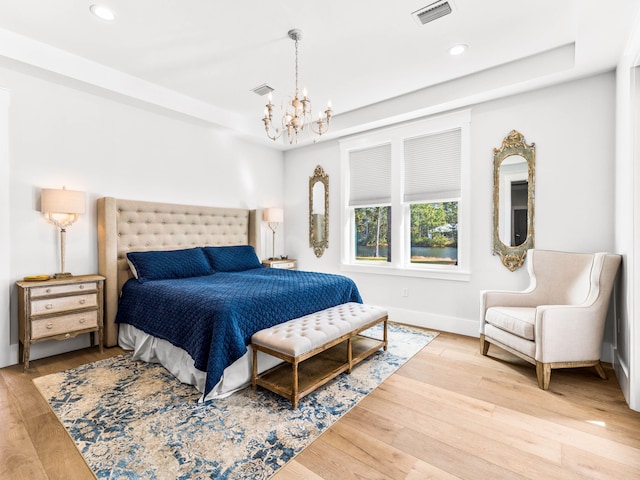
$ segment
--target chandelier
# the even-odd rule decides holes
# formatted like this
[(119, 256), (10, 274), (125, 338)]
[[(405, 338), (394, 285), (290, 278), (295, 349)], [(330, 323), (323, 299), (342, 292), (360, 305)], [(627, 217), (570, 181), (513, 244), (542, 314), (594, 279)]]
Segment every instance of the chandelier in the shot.
[(268, 101), (265, 107), (263, 120), (266, 132), (269, 138), (275, 141), (286, 131), (290, 144), (297, 142), (297, 135), (304, 131), (306, 126), (319, 136), (327, 132), (330, 122), (332, 114), (331, 104), (329, 101), (323, 117), (321, 113), (316, 121), (312, 121), (312, 114), (311, 101), (307, 95), (306, 88), (302, 92), (301, 98), (298, 85), (298, 44), (302, 37), (302, 32), (298, 29), (293, 29), (288, 32), (288, 37), (295, 41), (295, 95), (287, 104), (282, 120), (282, 128), (273, 126), (273, 110), (272, 95), (270, 91)]

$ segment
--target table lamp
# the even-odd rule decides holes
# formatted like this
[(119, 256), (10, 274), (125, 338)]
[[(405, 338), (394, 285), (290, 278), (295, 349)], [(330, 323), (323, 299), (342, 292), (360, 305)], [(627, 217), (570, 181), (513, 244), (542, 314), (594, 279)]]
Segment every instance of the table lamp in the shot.
[(267, 222), (269, 227), (272, 231), (272, 257), (268, 260), (275, 260), (275, 234), (278, 227), (283, 221), (283, 217), (284, 213), (282, 208), (267, 208), (263, 210), (263, 221)]
[(85, 192), (68, 190), (64, 187), (61, 189), (42, 189), (41, 194), (41, 210), (45, 215), (47, 220), (60, 229), (60, 251), (61, 271), (53, 276), (56, 278), (63, 278), (72, 277), (71, 273), (65, 271), (66, 228), (70, 226), (78, 219), (78, 214), (85, 214)]

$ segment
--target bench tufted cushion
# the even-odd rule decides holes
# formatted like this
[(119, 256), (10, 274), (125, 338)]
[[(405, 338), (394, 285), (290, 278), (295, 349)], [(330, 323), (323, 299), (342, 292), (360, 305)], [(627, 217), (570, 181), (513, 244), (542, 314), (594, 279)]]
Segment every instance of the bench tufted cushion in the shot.
[(375, 321), (387, 315), (387, 311), (380, 307), (351, 302), (343, 304), (279, 324), (255, 333), (252, 337), (252, 342), (257, 345), (263, 346), (290, 356), (299, 356)]

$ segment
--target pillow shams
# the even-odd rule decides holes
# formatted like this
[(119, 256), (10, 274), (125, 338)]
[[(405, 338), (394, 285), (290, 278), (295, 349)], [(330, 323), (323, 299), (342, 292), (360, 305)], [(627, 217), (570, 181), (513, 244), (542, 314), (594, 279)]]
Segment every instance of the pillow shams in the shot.
[(188, 249), (160, 251), (132, 252), (127, 253), (127, 260), (134, 276), (141, 283), (152, 280), (195, 277), (214, 273), (201, 248), (197, 247)]
[(238, 245), (235, 246), (204, 247), (203, 250), (213, 270), (219, 272), (234, 272), (263, 267), (255, 252), (253, 246), (249, 245)]

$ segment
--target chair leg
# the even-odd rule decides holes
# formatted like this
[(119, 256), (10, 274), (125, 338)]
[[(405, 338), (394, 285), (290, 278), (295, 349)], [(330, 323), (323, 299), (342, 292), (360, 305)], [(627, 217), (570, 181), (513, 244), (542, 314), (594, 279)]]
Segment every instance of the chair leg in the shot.
[(608, 378), (600, 362), (598, 362), (594, 367), (601, 379), (606, 380)]
[(486, 356), (488, 352), (490, 345), (490, 343), (486, 341), (485, 336), (484, 334), (480, 334), (480, 351), (482, 355)]
[(551, 368), (550, 364), (546, 363), (536, 362), (536, 372), (538, 383), (539, 388), (544, 390), (548, 390), (550, 382)]

